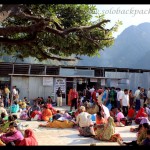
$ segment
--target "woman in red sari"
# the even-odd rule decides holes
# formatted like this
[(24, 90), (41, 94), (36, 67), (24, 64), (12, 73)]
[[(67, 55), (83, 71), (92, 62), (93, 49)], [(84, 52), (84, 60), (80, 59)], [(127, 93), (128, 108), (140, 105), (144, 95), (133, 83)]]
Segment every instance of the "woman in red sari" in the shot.
[(46, 104), (43, 108), (42, 115), (42, 120), (47, 121), (51, 120), (49, 119), (52, 118), (52, 111), (46, 107), (48, 106)]
[(144, 108), (143, 107), (141, 108), (140, 109), (137, 114), (135, 118), (138, 119), (136, 118), (143, 117), (147, 117), (148, 116), (145, 112)]
[(144, 117), (148, 117), (148, 115), (146, 113), (144, 108), (142, 107), (141, 107), (137, 114), (135, 118), (135, 122), (136, 124), (140, 124), (140, 122), (143, 118)]
[(37, 146), (38, 144), (38, 143), (34, 135), (33, 130), (29, 129), (26, 129), (25, 132), (25, 136), (23, 140), (19, 143), (19, 146)]

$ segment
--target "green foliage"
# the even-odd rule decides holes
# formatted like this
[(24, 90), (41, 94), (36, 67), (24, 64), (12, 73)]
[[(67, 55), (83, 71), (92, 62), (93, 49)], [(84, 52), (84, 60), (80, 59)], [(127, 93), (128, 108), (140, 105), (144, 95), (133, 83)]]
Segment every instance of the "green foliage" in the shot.
[[(36, 57), (39, 61), (45, 60), (51, 56), (56, 55), (62, 57), (62, 58), (72, 56), (73, 54), (78, 55), (83, 55), (92, 56), (99, 55), (99, 51), (103, 49), (112, 45), (114, 41), (113, 36), (113, 32), (117, 32), (118, 26), (122, 23), (118, 22), (110, 30), (103, 30), (100, 28), (94, 28), (90, 30), (79, 30), (75, 32), (71, 32), (63, 37), (53, 33), (48, 32), (44, 30), (42, 32), (38, 32), (35, 40), (31, 42), (24, 44), (19, 43), (13, 44), (7, 43), (3, 43), (4, 49), (4, 53), (16, 56), (21, 59), (31, 56), (32, 57)], [(27, 7), (31, 12), (32, 15), (35, 16), (52, 19), (64, 30), (70, 28), (84, 26), (90, 26), (96, 23), (91, 21), (93, 13), (98, 9), (93, 5), (83, 5), (75, 4), (77, 5), (67, 4), (63, 4), (65, 5), (60, 4), (54, 5), (56, 4), (40, 4), (38, 5), (28, 4)], [(27, 26), (33, 24), (33, 21), (29, 20), (26, 18), (21, 18), (14, 16), (6, 19), (1, 25), (5, 27), (12, 26), (19, 26), (17, 25)], [(17, 33), (9, 35), (9, 38), (18, 40), (23, 38), (26, 39), (29, 34), (25, 33)], [(105, 20), (104, 15), (98, 14), (98, 21), (102, 21)], [(50, 21), (49, 26), (50, 28), (57, 29), (54, 22)], [(101, 26), (106, 29), (106, 23)]]

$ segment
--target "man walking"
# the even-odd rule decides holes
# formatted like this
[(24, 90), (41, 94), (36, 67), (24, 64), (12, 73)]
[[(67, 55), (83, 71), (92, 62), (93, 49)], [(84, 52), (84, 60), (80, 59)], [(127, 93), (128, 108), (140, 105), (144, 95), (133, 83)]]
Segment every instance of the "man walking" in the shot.
[(60, 106), (62, 106), (62, 91), (60, 87), (59, 87), (56, 93), (57, 95), (57, 104), (58, 108)]

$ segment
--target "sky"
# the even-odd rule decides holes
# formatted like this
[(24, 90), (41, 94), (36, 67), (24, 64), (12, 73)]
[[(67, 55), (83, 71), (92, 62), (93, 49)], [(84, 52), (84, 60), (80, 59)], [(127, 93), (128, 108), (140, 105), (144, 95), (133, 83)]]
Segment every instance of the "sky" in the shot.
[[(100, 5), (96, 5), (96, 6), (98, 10), (97, 12), (100, 13), (104, 13), (105, 15), (105, 19), (110, 19), (111, 21), (108, 26), (108, 27), (112, 27), (115, 23), (117, 20), (122, 21), (123, 24), (120, 26), (117, 32), (117, 33), (114, 34), (114, 37), (116, 37), (126, 28), (132, 25), (138, 25), (145, 22), (150, 22), (150, 5), (130, 5), (132, 4), (124, 5), (118, 5), (106, 4), (108, 5), (98, 4)], [(95, 17), (95, 12), (93, 12), (93, 17), (94, 15)], [(94, 20), (95, 20), (95, 18), (94, 16)]]

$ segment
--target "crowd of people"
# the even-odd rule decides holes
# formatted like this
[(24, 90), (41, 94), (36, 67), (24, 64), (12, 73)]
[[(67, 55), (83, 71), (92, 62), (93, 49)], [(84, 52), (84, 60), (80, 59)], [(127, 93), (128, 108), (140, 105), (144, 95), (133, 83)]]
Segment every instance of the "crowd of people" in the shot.
[[(19, 100), (19, 96), (14, 94), (13, 103), (8, 107), (4, 103), (6, 102), (5, 98), (1, 97), (0, 108), (0, 145), (17, 145), (15, 146), (24, 145), (38, 145), (37, 141), (32, 130), (27, 128), (23, 133), (20, 127), (20, 123), (18, 123), (18, 119), (23, 120), (29, 121), (34, 120), (46, 121), (46, 123), (40, 124), (39, 123), (39, 127), (58, 128), (77, 128), (80, 136), (91, 137), (97, 140), (116, 142), (122, 145), (150, 145), (150, 124), (149, 120), (150, 114), (150, 90), (146, 93), (144, 89), (139, 87), (133, 95), (132, 90), (125, 89), (121, 90), (120, 88), (108, 87), (96, 89), (94, 87), (90, 88), (86, 88), (81, 94), (75, 89), (72, 90), (71, 97), (71, 103), (70, 110), (67, 110), (64, 112), (57, 109), (56, 104), (58, 107), (62, 106), (62, 92), (60, 86), (56, 92), (57, 96), (57, 102), (54, 102), (50, 96), (45, 101), (43, 97), (38, 97), (33, 100), (33, 106), (30, 102), (25, 96), (23, 100)], [(127, 126), (132, 124), (133, 122), (140, 126), (139, 127), (130, 129), (131, 132), (137, 132), (137, 140), (129, 143), (123, 142), (121, 135), (119, 133), (115, 133), (115, 127), (122, 127)], [(19, 118), (11, 114), (20, 112)], [(16, 89), (16, 87), (13, 88)]]

